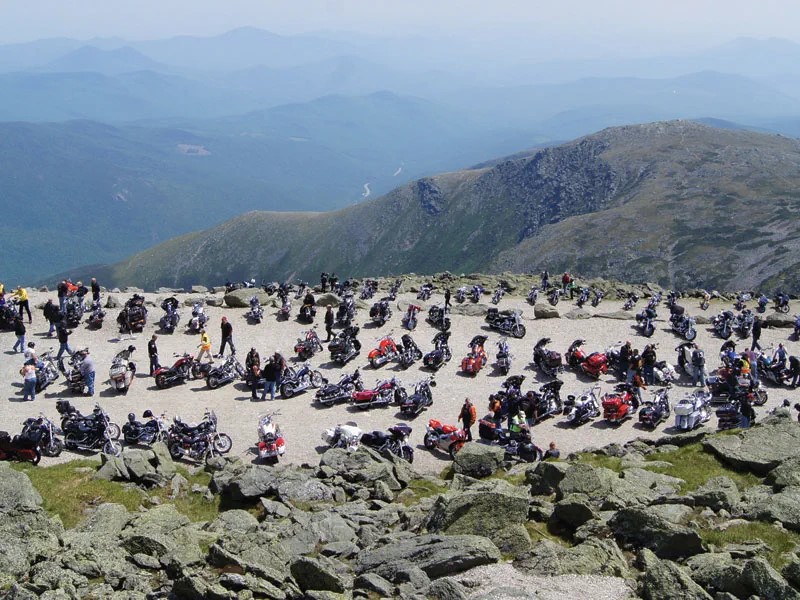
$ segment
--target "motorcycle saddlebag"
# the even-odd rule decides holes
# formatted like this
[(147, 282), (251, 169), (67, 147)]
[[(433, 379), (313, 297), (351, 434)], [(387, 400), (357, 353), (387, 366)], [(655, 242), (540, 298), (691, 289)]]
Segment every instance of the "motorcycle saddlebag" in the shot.
[(602, 400), (602, 407), (604, 411), (611, 411), (615, 412), (619, 409), (622, 404), (622, 398), (617, 395), (608, 396)]
[(676, 404), (673, 410), (676, 415), (681, 416), (687, 416), (693, 413), (695, 410), (694, 402), (690, 399), (683, 399)]
[(598, 370), (602, 367), (603, 363), (607, 361), (604, 355), (600, 353), (592, 353), (585, 359), (585, 363), (593, 370)]

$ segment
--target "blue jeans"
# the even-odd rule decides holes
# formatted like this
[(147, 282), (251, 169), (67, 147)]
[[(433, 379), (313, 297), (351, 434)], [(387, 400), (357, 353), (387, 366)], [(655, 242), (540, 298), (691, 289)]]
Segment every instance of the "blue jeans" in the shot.
[(24, 335), (17, 336), (17, 340), (12, 349), (16, 352), (19, 346), (19, 352), (24, 351), (25, 347), (25, 335), (23, 334)]
[(744, 415), (741, 415), (740, 422), (741, 429), (742, 428), (749, 428), (750, 426), (750, 419)]
[(270, 396), (271, 394), (270, 400), (275, 400), (275, 394), (277, 387), (277, 383), (274, 381), (265, 381), (265, 383), (261, 398), (262, 401), (266, 400), (266, 395), (269, 390)]
[(55, 331), (56, 326), (54, 321), (49, 321), (49, 325), (48, 336), (52, 336), (52, 335)]
[(231, 355), (235, 355), (235, 347), (233, 342), (233, 338), (234, 337), (230, 336), (223, 339), (219, 351), (219, 356), (222, 356), (224, 353), (225, 346), (228, 345), (230, 346)]
[(24, 392), (23, 401), (27, 401), (30, 395), (30, 400), (35, 400), (36, 390), (36, 385), (37, 381), (34, 377), (34, 379), (28, 379), (24, 380), (24, 384), (23, 391)]
[(95, 391), (95, 376), (97, 374), (93, 371), (85, 374), (85, 379), (87, 387), (87, 391), (90, 396), (93, 396)]
[(68, 342), (63, 342), (65, 343), (60, 343), (59, 351), (56, 356), (56, 360), (57, 359), (61, 358), (64, 352), (65, 352), (71, 356), (73, 355), (73, 351), (72, 350), (69, 346)]
[(654, 384), (654, 365), (643, 365), (643, 373), (645, 381), (649, 386)]
[(66, 312), (67, 297), (65, 295), (64, 297), (60, 297), (58, 298), (59, 302), (60, 311), (65, 314)]
[(633, 378), (635, 374), (635, 369), (629, 368), (628, 368), (626, 376), (626, 383), (628, 384), (632, 384)]
[(705, 377), (705, 371), (704, 367), (700, 366), (693, 366), (693, 371), (692, 382), (694, 386), (699, 382), (704, 388), (706, 384)]

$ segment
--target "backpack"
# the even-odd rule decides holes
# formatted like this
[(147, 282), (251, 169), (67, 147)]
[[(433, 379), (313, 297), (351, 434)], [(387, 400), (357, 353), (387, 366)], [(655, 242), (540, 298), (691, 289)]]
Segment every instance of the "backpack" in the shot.
[(700, 367), (704, 366), (705, 364), (704, 352), (698, 349), (693, 352), (691, 359), (692, 365)]

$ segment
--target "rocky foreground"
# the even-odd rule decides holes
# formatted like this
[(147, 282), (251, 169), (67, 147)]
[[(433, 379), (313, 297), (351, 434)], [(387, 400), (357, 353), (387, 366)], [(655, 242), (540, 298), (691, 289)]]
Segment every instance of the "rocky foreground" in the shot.
[[(787, 411), (779, 410), (753, 429), (710, 435), (704, 432), (610, 446), (561, 461), (505, 469), (503, 451), (473, 442), (458, 454), (448, 480), (418, 473), (404, 461), (387, 459), (365, 448), (351, 454), (335, 448), (324, 453), (317, 466), (260, 466), (222, 458), (204, 468), (212, 473), (208, 487), (190, 484), (160, 445), (151, 450), (126, 450), (122, 458), (105, 458), (101, 468), (81, 466), (96, 480), (114, 480), (142, 494), (139, 511), (91, 497), (78, 525), (70, 529), (43, 508), (43, 499), (24, 472), (0, 464), (0, 588), (8, 599), (112, 598), (313, 599), (376, 598), (599, 598), (800, 599), (800, 559), (797, 545), (800, 521), (800, 428)], [(705, 482), (694, 484), (663, 473), (671, 464), (663, 459), (694, 447), (719, 468)], [(192, 521), (180, 511), (187, 497), (218, 505), (219, 511), (211, 521)], [(167, 492), (167, 501), (159, 501), (154, 491)]]

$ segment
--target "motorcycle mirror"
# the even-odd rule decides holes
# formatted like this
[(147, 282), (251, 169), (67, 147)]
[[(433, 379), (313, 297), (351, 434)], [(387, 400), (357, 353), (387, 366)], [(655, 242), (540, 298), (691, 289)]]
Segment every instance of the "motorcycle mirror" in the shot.
[(436, 381), (432, 380), (433, 381), (430, 381), (429, 385), (432, 387), (436, 387)]

